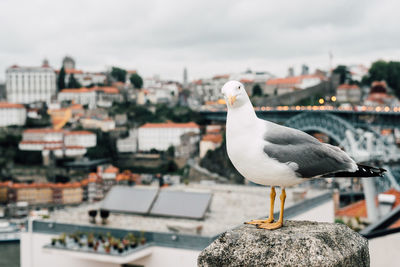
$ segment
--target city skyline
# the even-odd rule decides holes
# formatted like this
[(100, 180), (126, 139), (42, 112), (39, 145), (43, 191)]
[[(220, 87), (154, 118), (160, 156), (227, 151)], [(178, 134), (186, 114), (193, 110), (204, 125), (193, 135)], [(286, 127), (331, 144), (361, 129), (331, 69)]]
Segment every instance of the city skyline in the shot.
[(0, 44), (0, 81), (5, 81), (5, 69), (13, 64), (39, 66), (45, 57), (50, 61), (50, 65), (57, 69), (61, 67), (62, 58), (66, 55), (73, 56), (77, 63), (77, 68), (89, 71), (104, 71), (107, 67), (115, 66), (138, 70), (142, 76), (147, 77), (158, 74), (164, 79), (182, 80), (184, 67), (187, 67), (189, 80), (220, 74), (244, 71), (248, 68), (261, 71), (269, 71), (279, 76), (286, 75), (288, 67), (294, 67), (298, 75), (302, 64), (308, 64), (313, 72), (314, 68), (329, 69), (329, 53), (333, 54), (332, 66), (339, 64), (369, 64), (378, 59), (399, 60), (400, 50), (397, 46), (400, 40), (395, 13), (399, 4), (393, 1), (355, 2), (338, 1), (327, 3), (315, 1), (304, 1), (300, 3), (278, 3), (259, 1), (249, 3), (242, 1), (234, 3), (223, 1), (216, 3), (209, 1), (199, 3), (161, 2), (149, 1), (145, 3), (127, 2), (120, 1), (116, 3), (86, 1), (82, 3), (72, 2), (61, 4), (44, 0), (35, 2), (25, 1), (1, 1), (0, 10), (9, 10), (0, 17), (0, 34), (7, 37)]

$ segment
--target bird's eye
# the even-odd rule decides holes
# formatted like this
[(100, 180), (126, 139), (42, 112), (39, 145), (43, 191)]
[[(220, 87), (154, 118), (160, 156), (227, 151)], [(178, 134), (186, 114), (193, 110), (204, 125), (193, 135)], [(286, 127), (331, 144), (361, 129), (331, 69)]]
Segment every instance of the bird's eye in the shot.
[(239, 87), (236, 89), (240, 90), (241, 88), (241, 86), (237, 86)]

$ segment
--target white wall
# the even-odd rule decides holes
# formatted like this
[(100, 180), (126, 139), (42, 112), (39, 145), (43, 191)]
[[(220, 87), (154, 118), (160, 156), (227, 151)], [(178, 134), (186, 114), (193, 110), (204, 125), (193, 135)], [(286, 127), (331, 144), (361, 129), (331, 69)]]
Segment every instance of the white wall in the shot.
[(184, 133), (191, 132), (199, 133), (200, 132), (199, 128), (180, 128), (174, 127), (176, 128), (168, 127), (156, 128), (152, 128), (140, 127), (138, 133), (138, 138), (139, 150), (144, 151), (149, 151), (154, 148), (161, 151), (164, 151), (168, 149), (168, 147), (172, 145), (175, 146), (179, 145), (181, 141), (180, 138)]
[(66, 146), (77, 146), (88, 147), (92, 147), (96, 146), (96, 135), (94, 134), (76, 134), (72, 133), (70, 134), (66, 134), (64, 140)]
[(169, 267), (169, 266), (173, 267), (177, 266), (178, 267), (182, 266), (183, 267), (197, 266), (197, 258), (201, 251), (181, 249), (162, 247), (154, 247), (152, 255), (148, 257), (143, 258), (131, 263), (138, 265), (143, 265), (146, 267), (157, 267), (162, 266)]
[(389, 267), (395, 267), (399, 266), (400, 258), (399, 247), (400, 249), (400, 233), (395, 233), (397, 234), (393, 234), (381, 237), (376, 238), (369, 240), (370, 264), (371, 267), (382, 267), (380, 266)]
[(120, 264), (105, 263), (97, 261), (81, 259), (55, 253), (46, 252), (43, 250), (43, 246), (50, 243), (52, 237), (57, 237), (51, 235), (35, 233), (21, 233), (20, 249), (20, 253), (21, 267), (45, 267), (49, 266), (66, 267), (107, 267), (120, 266)]
[[(57, 237), (51, 235), (39, 233), (32, 233), (26, 232), (21, 234), (21, 246), (20, 251), (21, 267), (45, 267), (49, 266), (66, 267), (101, 267), (110, 266), (108, 267), (120, 266), (120, 263), (102, 262), (99, 255), (97, 259), (90, 253), (82, 253), (82, 257), (87, 257), (84, 259), (76, 256), (66, 255), (67, 253), (59, 252), (55, 250), (47, 250), (43, 249), (43, 246), (49, 244), (52, 237)], [(200, 252), (201, 251), (161, 247), (151, 247), (151, 255), (145, 256), (130, 263), (130, 264), (143, 265), (146, 267), (157, 267), (161, 266), (166, 267), (185, 266), (197, 266), (197, 258)]]
[(13, 125), (17, 125), (21, 126), (25, 125), (26, 117), (26, 109), (24, 108), (0, 108), (0, 127), (5, 126)]

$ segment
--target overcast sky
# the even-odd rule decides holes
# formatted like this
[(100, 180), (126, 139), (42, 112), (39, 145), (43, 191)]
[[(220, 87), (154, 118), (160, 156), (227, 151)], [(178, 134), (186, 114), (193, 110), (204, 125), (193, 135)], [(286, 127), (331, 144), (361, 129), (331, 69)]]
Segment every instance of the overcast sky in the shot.
[(76, 60), (77, 68), (90, 71), (100, 71), (112, 66), (119, 66), (128, 69), (135, 69), (144, 77), (157, 74), (166, 79), (182, 79), (183, 67), (187, 67), (190, 79), (246, 70), (247, 68), (269, 71), (277, 75), (285, 75), (288, 67), (293, 66), (298, 74), (301, 64), (308, 64), (312, 70), (316, 68), (328, 69), (329, 65), (329, 51), (333, 51), (333, 65), (360, 63), (368, 65), (377, 59), (400, 60), (400, 1), (335, 0), (331, 1), (312, 0), (302, 1), (227, 1), (213, 0), (191, 1), (166, 0), (126, 1), (43, 0), (39, 1), (0, 0), (0, 80), (4, 80), (6, 68), (14, 64), (32, 66), (39, 65), (45, 57), (54, 68), (60, 68), (62, 59), (67, 54)]

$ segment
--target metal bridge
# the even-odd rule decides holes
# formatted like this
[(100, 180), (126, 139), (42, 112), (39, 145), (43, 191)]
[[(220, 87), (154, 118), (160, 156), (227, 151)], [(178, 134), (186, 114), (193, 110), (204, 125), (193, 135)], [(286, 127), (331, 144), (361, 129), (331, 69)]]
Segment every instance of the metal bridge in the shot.
[[(393, 136), (383, 136), (374, 128), (395, 128), (400, 127), (400, 112), (394, 111), (350, 111), (331, 109), (333, 110), (321, 110), (320, 107), (303, 110), (300, 108), (283, 107), (283, 110), (256, 110), (257, 116), (260, 118), (272, 121), (307, 132), (320, 132), (325, 134), (329, 137), (359, 163), (377, 162), (385, 167), (388, 171), (383, 179), (376, 179), (377, 191), (384, 191), (391, 187), (393, 187), (400, 191), (400, 175), (393, 174), (400, 174), (397, 170), (392, 170), (392, 162), (400, 162), (400, 150), (395, 143)], [(226, 121), (226, 111), (203, 111), (202, 114), (206, 118), (213, 121)]]
[[(264, 119), (272, 121), (283, 125), (289, 119), (301, 113), (321, 114), (331, 114), (343, 119), (355, 127), (363, 127), (374, 126), (385, 128), (393, 128), (400, 127), (400, 108), (391, 108), (387, 107), (383, 108), (379, 107), (374, 108), (368, 107), (363, 107), (351, 109), (339, 109), (329, 106), (280, 106), (276, 107), (256, 107), (255, 109), (258, 117)], [(226, 110), (214, 110), (204, 110), (200, 112), (205, 118), (214, 121), (226, 121)]]

